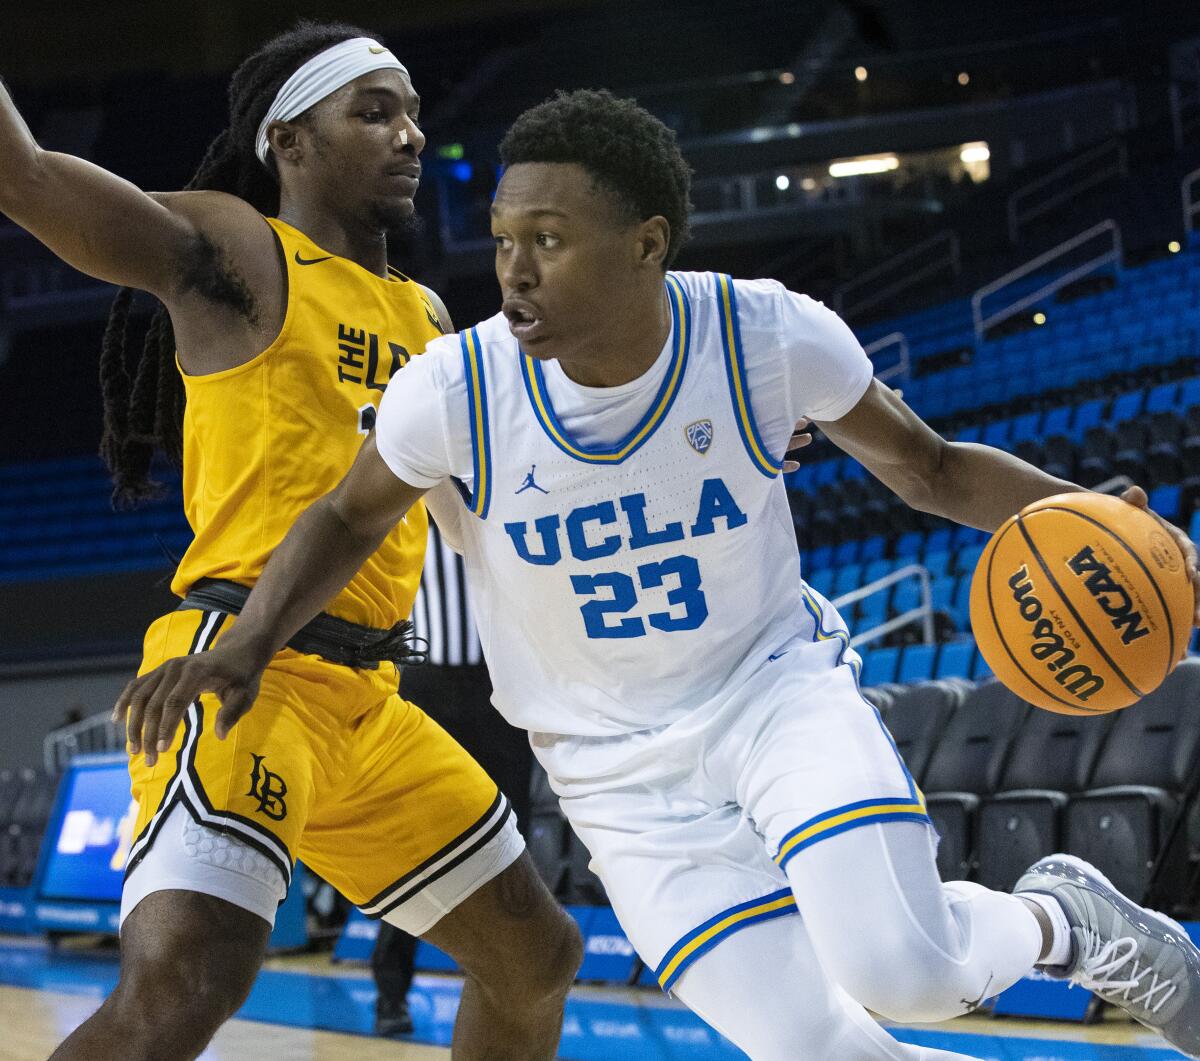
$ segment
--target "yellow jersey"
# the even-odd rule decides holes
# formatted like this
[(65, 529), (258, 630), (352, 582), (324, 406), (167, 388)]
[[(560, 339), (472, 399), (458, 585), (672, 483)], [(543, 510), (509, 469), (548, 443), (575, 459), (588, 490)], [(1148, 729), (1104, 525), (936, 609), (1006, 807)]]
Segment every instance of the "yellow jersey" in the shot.
[[(442, 331), (435, 310), (421, 286), (392, 270), (383, 278), (344, 258), (329, 254), (287, 223), (267, 218), (281, 245), (287, 272), (287, 306), (281, 330), (269, 347), (245, 364), (205, 376), (183, 375), (185, 390), (183, 489), (185, 512), (195, 535), (172, 580), (172, 590), (181, 597), (200, 577), (225, 578), (251, 586), (298, 516), (344, 478), (373, 424), (387, 380)], [(381, 629), (408, 617), (422, 570), (428, 522), (423, 505), (416, 505), (325, 610), (347, 620)]]

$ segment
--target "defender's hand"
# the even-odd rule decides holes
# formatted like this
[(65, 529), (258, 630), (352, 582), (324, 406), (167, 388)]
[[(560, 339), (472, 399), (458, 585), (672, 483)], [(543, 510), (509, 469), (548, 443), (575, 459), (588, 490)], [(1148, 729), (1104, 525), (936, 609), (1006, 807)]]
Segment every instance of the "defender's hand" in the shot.
[(126, 717), (127, 741), (131, 755), (144, 752), (147, 766), (153, 766), (159, 753), (168, 750), (186, 709), (205, 692), (216, 693), (222, 705), (216, 717), (214, 729), (218, 738), (223, 740), (232, 727), (253, 705), (258, 693), (263, 666), (232, 646), (219, 645), (210, 651), (171, 659), (129, 683), (118, 698), (112, 715), (114, 722)]
[[(811, 444), (812, 440), (811, 434), (807, 430), (811, 421), (802, 418), (795, 426), (786, 451), (789, 454)], [(785, 459), (782, 467), (783, 473), (789, 473), (798, 470), (800, 466), (799, 462)]]
[[(1184, 556), (1187, 573), (1192, 583), (1195, 596), (1195, 608), (1192, 621), (1196, 625), (1200, 625), (1200, 575), (1198, 571), (1197, 548), (1185, 531), (1167, 521), (1149, 508), (1147, 494), (1140, 486), (1129, 486), (1121, 495), (1122, 500), (1146, 511), (1157, 519), (1172, 537)], [(1186, 654), (1186, 640), (1184, 650)]]

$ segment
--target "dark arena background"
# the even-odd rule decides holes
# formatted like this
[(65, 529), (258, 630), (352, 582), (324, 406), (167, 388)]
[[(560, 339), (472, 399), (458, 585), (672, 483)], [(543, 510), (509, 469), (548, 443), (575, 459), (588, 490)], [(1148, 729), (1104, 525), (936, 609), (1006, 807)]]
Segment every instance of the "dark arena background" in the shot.
[[(1136, 482), (1159, 514), (1200, 537), (1200, 9), (1195, 2), (858, 0), (461, 0), (300, 3), (4, 3), (0, 73), (41, 146), (85, 157), (150, 191), (182, 188), (225, 118), (227, 78), (243, 56), (300, 16), (353, 22), (376, 30), (412, 72), (427, 137), (417, 232), (394, 242), (393, 265), (438, 291), (460, 324), (497, 312), (488, 211), (498, 177), (497, 142), (515, 115), (560, 88), (603, 87), (635, 98), (673, 129), (694, 172), (694, 234), (677, 267), (777, 279), (839, 311), (865, 346), (882, 378), (946, 438), (996, 445), (1081, 485), (1115, 493)], [(107, 720), (115, 697), (136, 669), (147, 623), (175, 607), (168, 576), (190, 540), (176, 470), (156, 462), (162, 495), (135, 508), (116, 508), (98, 448), (103, 414), (97, 364), (113, 288), (74, 271), (0, 215), (0, 1059), (40, 1059), (95, 1009), (117, 981), (116, 909), (132, 817), (121, 730)], [(925, 794), (940, 835), (941, 876), (1008, 890), (1028, 863), (1059, 849), (1087, 857), (1126, 892), (1194, 927), (1200, 922), (1200, 659), (1189, 659), (1136, 707), (1098, 719), (1038, 712), (992, 679), (973, 642), (966, 600), (986, 534), (914, 512), (818, 434), (786, 479), (806, 581), (838, 604), (864, 660), (863, 682)], [(203, 1058), (446, 1058), (461, 981), (446, 956), (422, 944), (408, 1003), (415, 1030), (393, 1041), (374, 1038), (376, 991), (368, 965), (377, 927), (302, 867), (280, 912), (268, 962), (239, 1015), (219, 1032)], [(533, 775), (523, 824), (538, 871), (582, 928), (586, 954), (558, 1048), (561, 1058), (693, 1061), (744, 1056), (658, 988), (622, 932), (543, 775)], [(1181, 1056), (1082, 989), (1029, 978), (951, 1024), (892, 1029), (902, 1041), (999, 1061), (1152, 1061)], [(144, 330), (153, 301), (137, 297), (130, 328)]]

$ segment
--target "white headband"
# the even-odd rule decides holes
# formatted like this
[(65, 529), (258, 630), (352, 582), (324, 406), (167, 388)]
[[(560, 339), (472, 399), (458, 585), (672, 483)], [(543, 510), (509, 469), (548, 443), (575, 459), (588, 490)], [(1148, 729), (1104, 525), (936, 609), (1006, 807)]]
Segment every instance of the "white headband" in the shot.
[(269, 151), (267, 129), (273, 121), (290, 121), (321, 100), (361, 75), (381, 69), (395, 69), (407, 74), (407, 69), (388, 49), (370, 38), (360, 37), (344, 41), (320, 52), (305, 62), (284, 82), (258, 129), (255, 146), (256, 156), (265, 166)]

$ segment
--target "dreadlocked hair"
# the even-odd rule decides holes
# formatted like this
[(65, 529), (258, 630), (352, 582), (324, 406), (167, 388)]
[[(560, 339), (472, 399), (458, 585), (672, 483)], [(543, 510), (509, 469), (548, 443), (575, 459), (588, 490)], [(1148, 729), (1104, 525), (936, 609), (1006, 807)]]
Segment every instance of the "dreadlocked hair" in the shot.
[[(185, 394), (182, 379), (175, 365), (175, 340), (170, 318), (161, 302), (155, 306), (136, 361), (130, 365), (129, 323), (134, 291), (122, 286), (113, 301), (105, 329), (100, 360), (100, 383), (104, 409), (100, 454), (113, 476), (113, 505), (123, 508), (162, 494), (161, 486), (150, 478), (151, 461), (158, 450), (177, 471), (182, 465)], [(347, 39), (374, 35), (350, 24), (303, 21), (271, 40), (237, 67), (229, 85), (229, 124), (216, 136), (184, 190), (215, 190), (237, 195), (267, 217), (278, 213), (280, 189), (273, 155), (264, 167), (254, 152), (257, 130), (284, 81), (312, 56)]]

